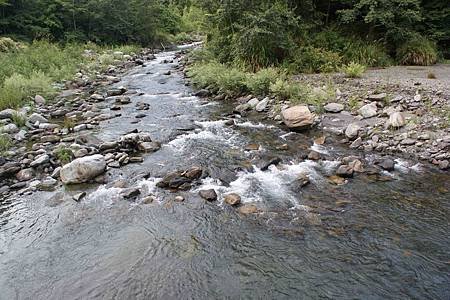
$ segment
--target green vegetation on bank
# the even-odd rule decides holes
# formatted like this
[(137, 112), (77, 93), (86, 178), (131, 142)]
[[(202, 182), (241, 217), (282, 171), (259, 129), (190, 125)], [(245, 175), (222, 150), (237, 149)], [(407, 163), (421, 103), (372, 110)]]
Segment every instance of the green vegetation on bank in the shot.
[(23, 44), (13, 49), (6, 52), (0, 52), (0, 109), (17, 107), (32, 99), (37, 94), (44, 96), (52, 96), (56, 91), (56, 83), (64, 83), (65, 80), (73, 79), (75, 74), (81, 70), (88, 74), (105, 69), (109, 64), (114, 64), (116, 59), (113, 52), (118, 51), (127, 54), (138, 51), (139, 47), (130, 45), (122, 47), (101, 47), (91, 43), (87, 44), (71, 43), (63, 46), (51, 43), (47, 41), (36, 41), (29, 45)]
[(256, 96), (272, 96), (280, 100), (289, 100), (293, 103), (305, 103), (314, 105), (319, 109), (329, 100), (333, 98), (335, 91), (331, 84), (319, 89), (302, 84), (292, 79), (286, 71), (282, 68), (263, 68), (256, 72), (246, 71), (236, 67), (230, 67), (226, 65), (209, 58), (210, 54), (204, 49), (198, 49), (189, 54), (190, 65), (187, 72), (188, 78), (189, 76), (193, 85), (200, 89), (205, 88), (218, 94), (223, 94), (229, 97), (234, 97), (250, 93)]

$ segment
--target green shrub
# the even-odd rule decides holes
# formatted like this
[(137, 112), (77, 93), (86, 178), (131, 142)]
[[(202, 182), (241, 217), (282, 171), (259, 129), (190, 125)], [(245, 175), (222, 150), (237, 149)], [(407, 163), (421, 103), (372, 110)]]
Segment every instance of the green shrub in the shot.
[(47, 76), (41, 72), (33, 72), (28, 78), (22, 75), (18, 74), (14, 74), (10, 77), (5, 80), (2, 87), (0, 91), (0, 109), (11, 107), (16, 107), (24, 103), (28, 98), (32, 97), (37, 94), (40, 94), (44, 96), (50, 95), (55, 89), (51, 86), (52, 80)]
[(218, 77), (218, 85), (219, 91), (226, 94), (231, 96), (233, 95), (237, 95), (241, 93), (246, 91), (246, 87), (247, 75), (242, 71), (236, 68), (225, 68), (222, 73)]
[(249, 91), (255, 95), (259, 95), (266, 96), (270, 91), (270, 86), (275, 83), (280, 76), (280, 72), (274, 68), (265, 68), (267, 69), (262, 69), (254, 74), (250, 74), (247, 76), (246, 85)]
[(191, 77), (192, 83), (198, 88), (205, 88), (209, 86), (218, 86), (218, 78), (225, 68), (222, 64), (215, 62), (210, 62), (205, 64), (196, 64), (192, 66), (188, 69), (188, 76)]
[(426, 66), (431, 65), (436, 63), (438, 55), (437, 49), (435, 43), (426, 39), (422, 37), (418, 37), (405, 43), (397, 49), (397, 59), (400, 64), (405, 65), (417, 65)]
[(342, 71), (345, 73), (346, 77), (353, 78), (358, 78), (362, 77), (362, 75), (366, 70), (366, 66), (360, 64), (358, 63), (352, 62), (342, 67)]
[(193, 39), (191, 35), (185, 32), (182, 32), (177, 34), (172, 38), (172, 42), (176, 44), (181, 44), (191, 42), (193, 41)]
[(353, 39), (345, 43), (345, 46), (342, 52), (343, 58), (343, 62), (347, 64), (353, 62), (358, 63), (362, 65), (373, 67), (382, 67), (386, 66), (391, 65), (391, 59), (387, 53), (387, 50), (383, 46), (379, 44), (374, 42), (370, 42), (362, 41), (357, 39)]
[[(264, 67), (275, 65), (281, 63), (290, 53), (294, 46), (294, 37), (299, 28), (299, 22), (292, 9), (287, 5), (280, 2), (274, 2), (273, 4), (265, 6), (260, 10), (253, 13), (244, 14), (238, 24), (229, 30), (232, 32), (228, 39), (219, 40), (219, 44), (215, 51), (222, 52), (228, 52), (228, 57), (232, 59), (236, 62), (240, 63), (254, 71)], [(231, 49), (223, 45), (225, 44), (231, 45)], [(228, 33), (220, 32), (221, 36)]]
[(275, 96), (281, 100), (288, 100), (294, 103), (298, 103), (306, 99), (307, 92), (304, 86), (297, 83), (282, 79), (278, 79), (275, 83), (271, 84), (270, 89), (271, 94)]
[(288, 66), (290, 72), (310, 73), (323, 72), (331, 72), (336, 71), (341, 64), (341, 58), (338, 53), (333, 52), (323, 49), (310, 46), (306, 46), (298, 49), (295, 53)]
[(191, 51), (187, 54), (187, 58), (190, 63), (205, 63), (210, 62), (214, 60), (214, 55), (211, 51), (206, 48), (202, 47), (203, 48), (198, 48)]

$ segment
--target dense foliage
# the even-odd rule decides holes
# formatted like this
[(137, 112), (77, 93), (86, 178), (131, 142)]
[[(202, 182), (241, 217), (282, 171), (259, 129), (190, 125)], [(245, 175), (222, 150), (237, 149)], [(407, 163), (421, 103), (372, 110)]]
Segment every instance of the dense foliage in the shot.
[[(292, 71), (305, 72), (331, 71), (336, 69), (342, 64), (357, 63), (368, 66), (382, 66), (392, 63), (404, 49), (412, 52), (405, 55), (414, 59), (399, 59), (399, 63), (427, 64), (434, 61), (438, 46), (444, 55), (449, 47), (450, 9), (446, 0), (423, 1), (419, 0), (279, 0), (274, 1), (262, 0), (198, 0), (193, 3), (208, 12), (208, 47), (222, 63), (233, 63), (253, 70), (282, 63), (289, 64)], [(412, 47), (405, 48), (405, 44), (412, 44), (413, 41), (423, 41), (425, 45), (419, 49), (416, 44)]]
[(99, 43), (137, 43), (146, 44), (155, 43), (166, 39), (168, 35), (173, 35), (180, 31), (181, 17), (176, 9), (160, 0), (50, 0), (0, 0), (0, 35), (9, 35), (17, 38), (30, 40), (43, 38), (51, 40), (64, 41), (91, 41)]

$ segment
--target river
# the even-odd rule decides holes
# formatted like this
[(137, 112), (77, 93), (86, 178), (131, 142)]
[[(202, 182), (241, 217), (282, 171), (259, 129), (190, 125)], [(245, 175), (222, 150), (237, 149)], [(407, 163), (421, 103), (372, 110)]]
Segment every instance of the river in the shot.
[[(351, 152), (332, 138), (324, 146), (312, 145), (312, 140), (321, 132), (291, 133), (252, 113), (246, 118), (233, 117), (235, 125), (228, 125), (232, 104), (209, 101), (192, 96), (192, 89), (186, 85), (181, 73), (173, 69), (179, 64), (176, 50), (158, 54), (156, 60), (130, 70), (117, 85), (140, 92), (132, 97), (132, 104), (125, 106), (120, 117), (102, 122), (94, 135), (104, 140), (113, 140), (134, 129), (150, 132), (153, 138), (163, 144), (161, 150), (145, 156), (143, 164), (132, 164), (108, 172), (109, 183), (120, 179), (156, 196), (157, 202), (147, 204), (120, 199), (120, 189), (109, 184), (76, 186), (51, 192), (37, 192), (27, 196), (13, 197), (0, 202), (0, 299), (301, 299), (450, 299), (450, 175), (413, 161), (398, 160), (394, 172), (384, 172), (383, 178), (360, 173), (344, 185), (333, 185), (327, 179), (338, 165), (338, 159), (358, 152)], [(174, 194), (157, 188), (156, 184), (167, 172), (199, 165), (210, 174), (193, 190)], [(222, 202), (223, 195), (230, 192), (240, 193), (243, 203), (254, 203), (261, 212), (245, 216)], [(219, 193), (219, 202), (206, 202), (198, 196), (198, 190), (213, 188)], [(256, 161), (278, 156), (283, 162), (262, 172)], [(134, 123), (137, 102), (147, 103), (151, 106), (139, 123)], [(319, 162), (303, 159), (311, 146), (324, 157)], [(298, 183), (298, 175), (306, 172), (312, 183), (302, 188)], [(68, 196), (85, 190), (88, 194), (79, 204)], [(259, 145), (259, 151), (245, 151), (244, 146), (253, 143)], [(181, 204), (172, 200), (178, 194), (186, 198)], [(282, 144), (289, 144), (289, 151), (279, 149)], [(365, 160), (376, 159), (368, 155)]]

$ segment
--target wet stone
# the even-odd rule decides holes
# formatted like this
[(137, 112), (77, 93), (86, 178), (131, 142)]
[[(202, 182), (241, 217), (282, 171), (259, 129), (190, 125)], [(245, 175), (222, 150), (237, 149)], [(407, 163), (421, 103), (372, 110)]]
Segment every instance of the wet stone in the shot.
[(232, 206), (236, 206), (236, 205), (240, 204), (241, 200), (241, 198), (238, 194), (234, 193), (229, 194), (225, 195), (224, 200), (224, 202)]
[(200, 197), (208, 201), (213, 201), (217, 200), (217, 195), (215, 190), (213, 189), (210, 189), (206, 190), (200, 190), (199, 193)]

